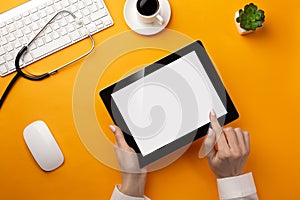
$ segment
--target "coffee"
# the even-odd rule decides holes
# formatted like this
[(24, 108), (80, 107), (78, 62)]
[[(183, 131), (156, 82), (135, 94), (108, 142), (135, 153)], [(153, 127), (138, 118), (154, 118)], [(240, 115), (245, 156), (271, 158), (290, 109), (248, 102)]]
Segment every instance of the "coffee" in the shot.
[(137, 3), (137, 9), (140, 14), (145, 16), (149, 16), (153, 15), (157, 12), (159, 8), (159, 4), (158, 0), (138, 0)]

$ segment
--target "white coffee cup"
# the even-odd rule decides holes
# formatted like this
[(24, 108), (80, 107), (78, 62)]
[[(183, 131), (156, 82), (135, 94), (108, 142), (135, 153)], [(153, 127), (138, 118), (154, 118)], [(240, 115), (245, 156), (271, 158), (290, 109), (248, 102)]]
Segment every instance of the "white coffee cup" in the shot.
[(144, 15), (140, 13), (137, 7), (137, 4), (139, 0), (137, 0), (136, 3), (136, 10), (137, 14), (141, 21), (143, 21), (145, 23), (151, 23), (155, 21), (156, 21), (161, 25), (163, 25), (164, 21), (164, 20), (160, 13), (161, 9), (161, 5), (159, 1), (159, 0), (158, 1), (158, 8), (154, 14), (150, 15)]

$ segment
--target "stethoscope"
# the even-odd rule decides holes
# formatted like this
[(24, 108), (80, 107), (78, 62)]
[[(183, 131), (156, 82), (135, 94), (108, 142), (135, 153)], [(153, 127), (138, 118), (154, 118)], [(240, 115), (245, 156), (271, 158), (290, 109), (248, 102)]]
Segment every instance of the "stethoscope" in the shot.
[(74, 14), (69, 11), (65, 10), (63, 10), (56, 13), (44, 26), (33, 38), (26, 46), (22, 47), (20, 51), (18, 53), (15, 60), (16, 74), (7, 87), (0, 100), (0, 110), (1, 108), (3, 103), (12, 87), (18, 79), (18, 78), (22, 77), (29, 80), (35, 81), (39, 81), (49, 77), (55, 74), (60, 70), (74, 63), (88, 55), (93, 51), (94, 47), (94, 40), (90, 33), (87, 30), (87, 34), (90, 39), (92, 43), (92, 46), (89, 51), (88, 51), (79, 57), (55, 69), (45, 73), (38, 75), (33, 74), (27, 71), (26, 70), (27, 74), (23, 72), (20, 66), (20, 61), (27, 52), (29, 47), (32, 43), (47, 27), (59, 14), (66, 13), (70, 14), (75, 20), (75, 21), (77, 25), (81, 25), (82, 21), (75, 16)]

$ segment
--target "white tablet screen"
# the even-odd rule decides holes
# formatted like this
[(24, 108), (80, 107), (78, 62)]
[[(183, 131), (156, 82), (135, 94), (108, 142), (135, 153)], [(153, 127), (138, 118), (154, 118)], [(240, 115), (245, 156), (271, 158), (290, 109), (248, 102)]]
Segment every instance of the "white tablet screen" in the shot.
[(203, 67), (195, 51), (192, 52), (138, 80), (119, 90), (111, 95), (116, 104), (123, 118), (138, 146), (143, 156), (147, 155), (154, 151), (204, 125), (209, 123), (209, 112), (214, 109), (218, 117), (227, 114), (227, 112)]

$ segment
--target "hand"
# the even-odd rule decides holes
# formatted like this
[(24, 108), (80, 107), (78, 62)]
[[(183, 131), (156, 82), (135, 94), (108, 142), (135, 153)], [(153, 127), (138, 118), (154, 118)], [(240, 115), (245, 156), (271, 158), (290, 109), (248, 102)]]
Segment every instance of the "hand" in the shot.
[[(232, 129), (231, 127), (223, 129), (220, 125), (217, 119), (216, 115), (213, 110), (210, 114), (210, 118), (212, 129), (210, 129), (204, 144), (204, 145), (211, 151), (207, 152), (207, 157), (210, 167), (215, 174), (217, 178), (223, 178), (227, 177), (236, 176), (243, 174), (244, 166), (248, 157), (250, 150), (250, 143), (249, 134), (247, 131), (243, 131), (239, 128)], [(215, 145), (217, 138), (217, 149)]]
[(118, 189), (124, 194), (129, 196), (138, 197), (144, 197), (144, 191), (146, 180), (146, 171), (139, 168), (138, 159), (136, 154), (134, 150), (130, 147), (129, 147), (124, 138), (124, 136), (120, 128), (119, 127), (110, 125), (109, 127), (111, 131), (115, 134), (116, 141), (115, 150), (119, 163), (121, 171), (122, 179), (122, 183), (120, 187)]

